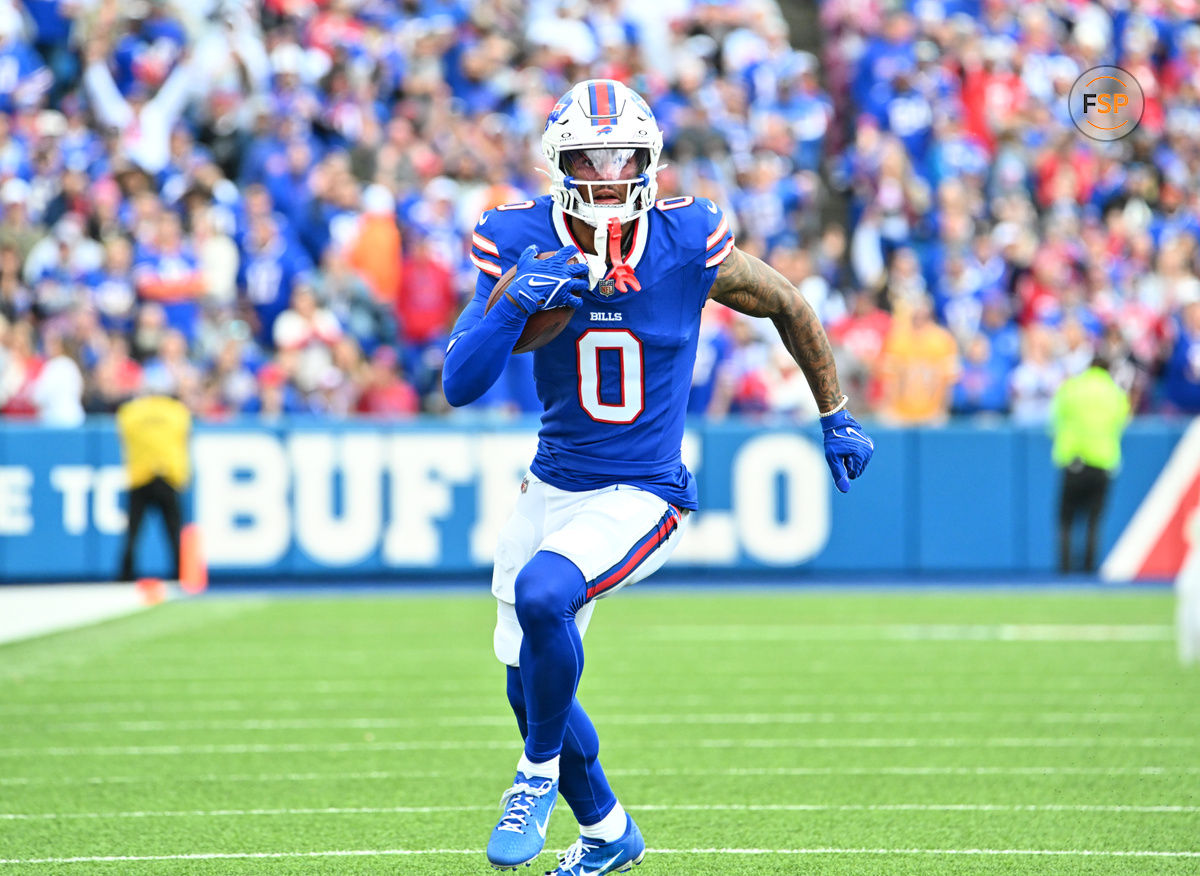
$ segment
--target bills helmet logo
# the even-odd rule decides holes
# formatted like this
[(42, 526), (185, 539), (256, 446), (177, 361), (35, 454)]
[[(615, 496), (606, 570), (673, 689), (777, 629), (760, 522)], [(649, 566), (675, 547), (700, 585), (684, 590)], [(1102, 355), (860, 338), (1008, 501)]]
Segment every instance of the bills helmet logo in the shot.
[(605, 126), (599, 129), (596, 133), (601, 134), (609, 134), (614, 130), (613, 126), (609, 125), (610, 126)]
[(569, 91), (555, 104), (548, 117), (546, 125), (546, 129), (559, 120), (563, 114), (573, 102), (573, 97)]
[(646, 118), (645, 120), (651, 120), (655, 118), (650, 108), (643, 98), (635, 92), (631, 91), (629, 93), (630, 98), (635, 104), (644, 114)]

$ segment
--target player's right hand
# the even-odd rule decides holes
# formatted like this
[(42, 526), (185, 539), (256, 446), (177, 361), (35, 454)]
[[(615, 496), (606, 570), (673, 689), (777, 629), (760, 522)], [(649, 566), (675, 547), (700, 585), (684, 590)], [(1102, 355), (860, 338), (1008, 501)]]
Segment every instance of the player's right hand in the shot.
[(588, 289), (588, 265), (583, 262), (571, 262), (581, 254), (575, 246), (565, 246), (550, 257), (540, 260), (536, 259), (538, 248), (532, 245), (524, 250), (517, 264), (515, 277), (507, 290), (512, 299), (526, 314), (531, 315), (535, 312), (565, 306), (577, 309), (582, 306), (581, 293)]

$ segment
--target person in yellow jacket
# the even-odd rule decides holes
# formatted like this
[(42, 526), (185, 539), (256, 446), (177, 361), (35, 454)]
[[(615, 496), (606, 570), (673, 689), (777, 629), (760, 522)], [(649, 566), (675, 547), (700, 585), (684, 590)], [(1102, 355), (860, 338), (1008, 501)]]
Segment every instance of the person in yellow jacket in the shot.
[(1082, 571), (1095, 572), (1099, 524), (1107, 496), (1109, 484), (1121, 461), (1120, 441), (1130, 416), (1129, 398), (1111, 376), (1106, 359), (1097, 355), (1088, 369), (1062, 383), (1053, 398), (1051, 420), (1054, 438), (1052, 456), (1054, 464), (1062, 470), (1059, 516), (1059, 570), (1064, 573), (1072, 570), (1072, 534), (1077, 517), (1085, 514), (1087, 528)]
[(124, 403), (117, 410), (116, 421), (129, 483), (128, 523), (120, 575), (121, 580), (134, 580), (134, 549), (146, 509), (153, 508), (161, 514), (169, 536), (174, 565), (174, 578), (179, 579), (182, 522), (181, 495), (190, 478), (189, 440), (192, 422), (190, 413), (183, 403), (169, 396), (148, 394)]

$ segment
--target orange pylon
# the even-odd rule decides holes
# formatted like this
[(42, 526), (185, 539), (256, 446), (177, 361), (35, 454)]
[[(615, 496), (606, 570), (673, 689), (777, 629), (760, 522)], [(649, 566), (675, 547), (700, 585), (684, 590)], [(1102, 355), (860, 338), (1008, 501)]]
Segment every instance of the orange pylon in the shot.
[(208, 571), (204, 556), (200, 529), (198, 524), (192, 523), (183, 527), (181, 534), (180, 584), (183, 591), (191, 596), (205, 591), (208, 584)]

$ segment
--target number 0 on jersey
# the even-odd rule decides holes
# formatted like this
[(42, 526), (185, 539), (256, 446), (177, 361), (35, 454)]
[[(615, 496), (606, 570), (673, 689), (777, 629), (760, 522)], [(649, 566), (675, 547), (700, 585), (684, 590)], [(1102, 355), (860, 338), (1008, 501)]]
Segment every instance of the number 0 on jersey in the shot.
[[(577, 341), (577, 357), (579, 380), (579, 402), (584, 411), (595, 421), (613, 424), (630, 424), (638, 418), (644, 409), (643, 353), (641, 341), (628, 329), (590, 329), (582, 334)], [(617, 351), (620, 364), (620, 402), (607, 404), (601, 400), (600, 373), (600, 353), (603, 349)]]

